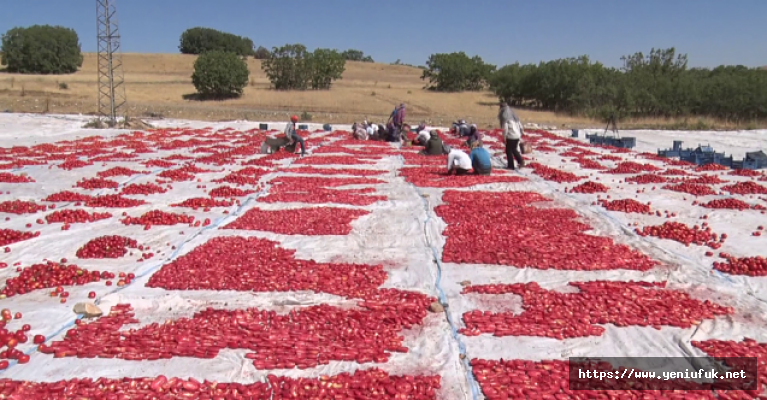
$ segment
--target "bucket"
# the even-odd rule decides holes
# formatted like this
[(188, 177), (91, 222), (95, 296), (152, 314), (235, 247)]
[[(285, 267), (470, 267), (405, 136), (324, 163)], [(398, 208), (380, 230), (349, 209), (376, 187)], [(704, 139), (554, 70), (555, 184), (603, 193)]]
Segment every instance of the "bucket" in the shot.
[(571, 137), (574, 138), (578, 138), (579, 136), (579, 130), (577, 129), (572, 129), (571, 132)]
[(332, 129), (331, 125), (329, 124), (325, 124), (324, 123), (323, 128), (326, 132), (330, 132)]

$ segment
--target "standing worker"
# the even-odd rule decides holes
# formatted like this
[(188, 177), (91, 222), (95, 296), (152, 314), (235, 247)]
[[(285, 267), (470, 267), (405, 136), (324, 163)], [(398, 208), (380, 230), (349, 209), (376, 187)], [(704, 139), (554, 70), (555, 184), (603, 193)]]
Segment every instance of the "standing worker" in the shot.
[(405, 116), (406, 112), (404, 103), (402, 103), (393, 110), (389, 118), (387, 125), (389, 132), (389, 141), (396, 142), (401, 140), (402, 130)]
[(519, 149), (519, 145), (523, 132), (522, 124), (517, 116), (505, 101), (501, 101), (498, 117), (504, 135), (508, 168), (514, 171), (514, 159), (519, 164), (519, 168), (523, 168), (525, 164)]
[(289, 140), (288, 146), (293, 145), (297, 140), (300, 144), (301, 148), (301, 157), (305, 157), (305, 144), (304, 140), (301, 136), (297, 134), (296, 128), (296, 124), (299, 120), (298, 116), (294, 115), (290, 117), (290, 122), (286, 126), (284, 133)]
[(479, 141), (476, 141), (471, 144), (472, 149), (470, 155), (473, 170), (475, 174), (480, 175), (491, 175), (492, 166), (489, 152), (481, 146)]
[(468, 154), (461, 150), (457, 149), (448, 148), (447, 174), (451, 175), (454, 171), (457, 176), (466, 175), (469, 173), (472, 168), (472, 161)]

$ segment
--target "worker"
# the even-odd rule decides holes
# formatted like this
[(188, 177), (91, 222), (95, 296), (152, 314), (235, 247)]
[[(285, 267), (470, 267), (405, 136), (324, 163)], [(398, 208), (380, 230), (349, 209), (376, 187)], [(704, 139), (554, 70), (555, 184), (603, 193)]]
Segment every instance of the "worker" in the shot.
[(406, 104), (402, 103), (393, 110), (387, 122), (387, 128), (389, 135), (389, 141), (394, 142), (401, 141), (402, 134), (402, 130), (406, 111), (405, 109), (405, 105)]
[(289, 141), (286, 147), (293, 145), (297, 140), (300, 144), (301, 148), (301, 157), (305, 157), (305, 143), (303, 138), (297, 133), (296, 128), (296, 124), (299, 120), (298, 116), (294, 115), (290, 117), (290, 122), (287, 124), (284, 132), (286, 137)]
[(454, 171), (457, 176), (464, 175), (468, 174), (472, 168), (472, 163), (471, 159), (468, 154), (463, 151), (459, 149), (452, 149), (446, 146), (448, 151), (448, 156), (447, 167), (448, 171), (447, 174), (451, 175)]
[(369, 123), (366, 119), (364, 122), (364, 124), (369, 140), (370, 138), (372, 140), (377, 137), (378, 133), (378, 125)]
[(459, 120), (453, 123), (455, 129), (455, 133), (460, 137), (465, 137), (469, 135), (470, 133), (470, 126), (467, 124), (465, 120)]
[(361, 124), (359, 124), (355, 122), (352, 127), (353, 137), (358, 140), (367, 140), (368, 138), (367, 131), (365, 127)]
[(524, 131), (521, 123), (519, 119), (508, 104), (502, 100), (500, 106), (498, 117), (505, 141), (506, 153), (508, 169), (514, 170), (514, 159), (519, 164), (519, 168), (523, 168), (525, 164), (519, 149), (519, 143)]
[(472, 124), (469, 130), (469, 132), (467, 136), (467, 145), (471, 148), (472, 143), (481, 140), (482, 136), (477, 127), (476, 124)]
[(471, 144), (472, 149), (470, 155), (471, 163), (475, 174), (480, 175), (491, 175), (492, 166), (489, 152), (481, 146), (480, 141), (476, 141)]
[(425, 143), (425, 148), (422, 154), (427, 155), (443, 155), (443, 142), (437, 133), (435, 129), (430, 132), (430, 139)]
[(413, 145), (425, 146), (427, 142), (430, 138), (430, 132), (424, 129), (419, 131), (416, 137), (412, 142), (412, 146)]

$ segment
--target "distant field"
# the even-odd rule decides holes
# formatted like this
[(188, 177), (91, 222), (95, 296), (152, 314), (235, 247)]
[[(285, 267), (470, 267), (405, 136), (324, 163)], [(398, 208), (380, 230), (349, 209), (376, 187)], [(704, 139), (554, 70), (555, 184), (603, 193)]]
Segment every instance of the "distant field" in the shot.
[[(423, 89), (424, 83), (420, 78), (421, 70), (412, 67), (383, 64), (348, 62), (342, 80), (336, 81), (330, 91), (281, 92), (270, 90), (268, 81), (258, 60), (249, 59), (250, 83), (242, 97), (234, 100), (201, 102), (194, 100), (185, 100), (183, 96), (195, 93), (191, 80), (195, 56), (176, 54), (125, 54), (123, 58), (128, 102), (128, 115), (134, 117), (161, 115), (167, 118), (210, 120), (248, 119), (253, 120), (283, 120), (290, 114), (310, 113), (316, 122), (348, 123), (366, 118), (377, 121), (385, 120), (394, 105), (404, 102), (408, 105), (408, 122), (417, 122), (424, 120), (432, 124), (446, 124), (460, 117), (486, 128), (496, 125), (497, 99), (490, 92), (470, 92), (453, 94), (435, 93)], [(82, 69), (73, 75), (46, 76), (0, 73), (0, 111), (68, 113), (95, 113), (97, 108), (96, 55), (87, 52)], [(524, 121), (561, 128), (603, 127), (602, 122), (547, 112), (520, 110), (519, 115)], [(622, 122), (623, 127), (661, 127), (671, 125), (679, 125), (678, 121), (643, 121)]]

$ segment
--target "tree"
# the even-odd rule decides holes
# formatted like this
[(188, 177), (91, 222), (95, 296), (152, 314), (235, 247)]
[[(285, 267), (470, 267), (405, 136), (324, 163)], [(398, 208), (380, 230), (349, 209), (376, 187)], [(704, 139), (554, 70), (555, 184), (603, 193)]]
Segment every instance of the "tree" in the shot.
[(341, 53), (328, 49), (317, 49), (313, 52), (309, 52), (303, 44), (289, 44), (278, 48), (273, 48), (270, 58), (262, 62), (262, 67), (275, 90), (282, 90), (329, 89), (333, 81), (341, 78), (345, 68), (345, 61)]
[(365, 55), (363, 51), (353, 49), (349, 49), (341, 53), (342, 57), (346, 60), (349, 61), (370, 62), (374, 62), (373, 58)]
[(653, 49), (647, 54), (640, 52), (622, 57), (623, 64), (622, 68), (609, 68), (584, 56), (525, 65), (515, 64), (507, 65), (494, 72), (489, 80), (491, 89), (501, 99), (509, 101), (515, 105), (596, 117), (605, 117), (613, 112), (619, 117), (685, 118), (689, 117), (710, 116), (736, 122), (750, 121), (767, 118), (767, 71), (757, 68), (749, 68), (742, 66), (722, 66), (712, 69), (687, 67), (687, 55), (677, 53), (674, 48), (664, 49)]
[(72, 29), (60, 26), (40, 25), (36, 25), (25, 28), (17, 27), (9, 30), (2, 37), (2, 65), (7, 66), (8, 72), (36, 74), (66, 74), (76, 72), (83, 62), (83, 57), (77, 33)]
[(254, 55), (254, 45), (252, 40), (246, 37), (243, 37), (209, 28), (198, 27), (188, 29), (181, 34), (179, 48), (180, 52), (184, 54), (194, 54), (198, 55), (208, 51), (221, 51), (232, 52), (240, 56), (249, 56)]
[(426, 69), (422, 72), (421, 80), (429, 79), (427, 88), (431, 90), (446, 92), (472, 91), (483, 90), (496, 67), (486, 63), (478, 56), (470, 58), (463, 52), (445, 53), (432, 54), (426, 62)]
[(309, 55), (309, 66), (311, 70), (311, 88), (317, 90), (325, 90), (330, 89), (332, 82), (342, 78), (342, 75), (345, 70), (345, 59), (338, 51), (329, 49), (317, 49)]
[(200, 95), (205, 98), (220, 98), (237, 97), (241, 95), (249, 80), (249, 74), (247, 63), (237, 54), (232, 52), (216, 51), (209, 51), (200, 55), (194, 63), (194, 72), (192, 76), (192, 80), (195, 87)]
[(255, 51), (254, 54), (254, 58), (257, 59), (262, 60), (269, 59), (271, 56), (271, 52), (263, 46), (259, 46)]

